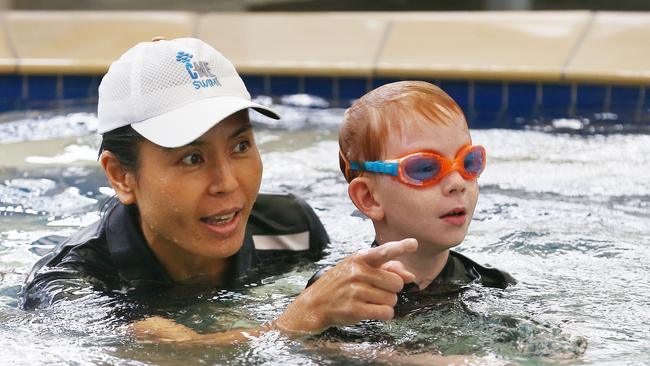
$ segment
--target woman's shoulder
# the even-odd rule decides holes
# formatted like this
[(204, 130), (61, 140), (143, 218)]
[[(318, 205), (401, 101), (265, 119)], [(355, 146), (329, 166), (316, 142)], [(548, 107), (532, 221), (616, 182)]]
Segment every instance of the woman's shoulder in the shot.
[(313, 254), (320, 254), (329, 241), (329, 237), (323, 225), (313, 209), (305, 200), (291, 193), (273, 193), (265, 192), (259, 194), (252, 210), (247, 226), (247, 233), (252, 236), (256, 251), (295, 251), (309, 252)]

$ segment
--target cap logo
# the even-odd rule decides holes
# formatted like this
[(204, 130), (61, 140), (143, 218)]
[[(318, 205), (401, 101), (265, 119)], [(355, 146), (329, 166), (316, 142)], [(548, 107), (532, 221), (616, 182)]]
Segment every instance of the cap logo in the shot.
[(210, 87), (221, 86), (221, 84), (217, 78), (212, 72), (209, 66), (209, 63), (205, 61), (197, 61), (191, 62), (193, 55), (189, 53), (181, 51), (178, 51), (176, 55), (176, 61), (181, 62), (184, 66), (192, 81), (192, 84), (195, 89), (206, 88)]

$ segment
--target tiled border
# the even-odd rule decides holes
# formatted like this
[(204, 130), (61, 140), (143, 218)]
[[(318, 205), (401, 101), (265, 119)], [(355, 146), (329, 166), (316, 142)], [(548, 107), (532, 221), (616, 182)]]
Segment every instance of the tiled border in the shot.
[(646, 46), (650, 31), (650, 13), (626, 13), (575, 11), (569, 12), (449, 12), (385, 13), (219, 13), (197, 14), (182, 12), (94, 12), (90, 11), (50, 12), (0, 11), (0, 73), (55, 74), (102, 74), (112, 61), (131, 45), (161, 35), (169, 37), (192, 36), (204, 39), (222, 51), (244, 73), (254, 74), (329, 77), (437, 78), (456, 79), (644, 85), (650, 85), (650, 49)]
[(430, 80), (441, 85), (463, 107), (474, 126), (508, 124), (519, 117), (534, 118), (577, 116), (598, 113), (616, 113), (628, 121), (648, 121), (650, 72), (650, 49), (646, 45), (650, 30), (650, 13), (573, 12), (389, 13), (256, 13), (196, 14), (180, 12), (18, 12), (0, 12), (0, 111), (96, 103), (98, 83), (110, 62), (131, 45), (157, 35), (172, 37), (193, 36), (205, 39), (229, 57), (242, 73), (252, 94), (278, 96), (297, 93), (306, 93), (323, 97), (336, 106), (345, 106), (369, 90), (385, 83), (406, 78)]
[[(472, 127), (512, 127), (519, 118), (529, 119), (534, 118), (546, 119), (570, 117), (592, 117), (597, 114), (614, 113), (623, 122), (650, 122), (650, 98), (644, 86), (530, 82), (500, 82), (453, 79), (428, 79), (428, 81), (437, 84), (453, 97), (465, 112)], [(18, 109), (55, 108), (76, 105), (93, 105), (97, 100), (97, 89), (101, 76), (80, 75), (0, 75), (0, 112)], [(249, 74), (243, 76), (244, 81), (253, 96), (262, 95), (279, 96), (304, 93), (320, 97), (336, 107), (347, 107), (354, 100), (373, 88), (389, 82), (400, 80), (395, 78), (327, 77)]]

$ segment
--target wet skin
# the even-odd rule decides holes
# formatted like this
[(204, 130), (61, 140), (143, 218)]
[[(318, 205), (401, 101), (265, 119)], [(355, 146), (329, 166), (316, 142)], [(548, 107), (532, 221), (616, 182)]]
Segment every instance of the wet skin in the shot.
[[(478, 185), (476, 180), (465, 180), (459, 172), (455, 171), (443, 177), (439, 183), (426, 187), (415, 187), (404, 184), (390, 176), (374, 174), (374, 197), (383, 210), (383, 219), (376, 227), (378, 236), (382, 242), (396, 240), (407, 237), (412, 237), (418, 240), (420, 254), (436, 254), (460, 244), (466, 235), (478, 199)], [(384, 159), (393, 159), (417, 150), (434, 150), (449, 159), (453, 159), (460, 148), (471, 141), (469, 133), (463, 121), (456, 121), (449, 124), (434, 124), (414, 121), (406, 126), (401, 134), (390, 135), (386, 144)], [(448, 216), (449, 212), (458, 212), (460, 215)]]
[[(138, 204), (143, 233), (150, 247), (175, 282), (217, 285), (223, 281), (230, 258), (239, 250), (243, 242), (245, 226), (260, 186), (262, 165), (246, 112), (242, 112), (227, 118), (189, 145), (174, 149), (164, 148), (145, 141), (139, 149), (139, 168), (135, 171), (125, 170), (110, 152), (105, 152), (100, 159), (103, 167), (121, 202), (125, 204)], [(417, 241), (410, 239), (384, 245), (349, 256), (297, 297), (275, 321), (255, 329), (226, 331), (219, 333), (202, 335), (187, 329), (181, 331), (168, 320), (156, 317), (133, 324), (133, 329), (139, 337), (152, 337), (159, 340), (216, 344), (228, 344), (247, 340), (247, 334), (256, 334), (272, 329), (301, 334), (319, 332), (332, 325), (353, 324), (363, 319), (389, 320), (394, 316), (393, 306), (404, 283), (413, 281), (413, 275), (400, 268), (382, 269), (383, 265), (400, 256), (417, 249)]]
[(221, 282), (220, 277), (228, 267), (228, 258), (234, 255), (242, 245), (247, 221), (260, 186), (262, 171), (262, 164), (254, 139), (247, 112), (243, 111), (230, 116), (215, 126), (190, 144), (177, 148), (164, 148), (147, 141), (143, 142), (139, 149), (139, 167), (135, 173), (131, 173), (126, 181), (130, 189), (127, 201), (137, 204), (140, 212), (141, 228), (150, 247), (176, 282)]

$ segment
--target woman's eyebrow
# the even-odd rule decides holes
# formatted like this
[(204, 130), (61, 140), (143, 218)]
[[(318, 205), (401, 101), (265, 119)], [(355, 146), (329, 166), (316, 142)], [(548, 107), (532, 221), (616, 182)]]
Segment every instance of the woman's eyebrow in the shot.
[[(228, 137), (228, 139), (230, 139), (234, 138), (243, 133), (251, 129), (252, 129), (252, 125), (250, 123), (246, 123), (246, 124), (237, 129), (231, 133)], [(191, 142), (184, 146), (204, 146), (209, 144), (208, 142), (203, 140), (200, 138)], [(164, 148), (168, 150), (173, 150), (178, 148)]]
[(251, 129), (252, 129), (252, 125), (249, 123), (247, 123), (245, 124), (233, 132), (229, 137), (230, 138), (234, 138), (239, 135)]

